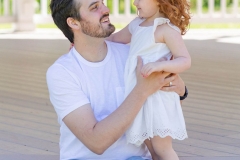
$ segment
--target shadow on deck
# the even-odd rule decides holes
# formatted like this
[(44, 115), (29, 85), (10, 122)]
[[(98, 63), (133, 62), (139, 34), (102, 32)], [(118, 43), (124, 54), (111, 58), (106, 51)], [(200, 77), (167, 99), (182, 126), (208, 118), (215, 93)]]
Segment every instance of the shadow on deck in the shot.
[[(68, 41), (63, 39), (36, 39), (2, 38), (0, 34), (0, 145), (0, 160), (23, 159), (25, 160), (30, 159), (38, 160), (47, 159), (58, 159), (59, 151), (58, 145), (59, 137), (59, 126), (57, 123), (57, 118), (53, 108), (49, 100), (45, 77), (46, 69), (63, 53), (67, 53), (69, 46)], [(183, 102), (183, 110), (186, 122), (189, 138), (183, 141), (174, 141), (174, 147), (180, 157), (181, 160), (235, 160), (240, 159), (240, 76), (239, 72), (240, 68), (240, 44), (226, 43), (219, 42), (215, 39), (195, 40), (188, 37), (185, 42), (191, 54), (192, 60), (192, 65), (191, 69), (181, 75), (189, 89), (189, 97)]]

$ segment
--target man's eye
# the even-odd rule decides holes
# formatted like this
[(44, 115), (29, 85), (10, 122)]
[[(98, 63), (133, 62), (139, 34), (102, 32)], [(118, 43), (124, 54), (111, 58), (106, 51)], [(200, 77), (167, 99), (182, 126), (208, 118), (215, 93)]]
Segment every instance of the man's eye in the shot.
[(96, 5), (92, 8), (95, 9), (99, 8), (98, 7), (98, 5)]

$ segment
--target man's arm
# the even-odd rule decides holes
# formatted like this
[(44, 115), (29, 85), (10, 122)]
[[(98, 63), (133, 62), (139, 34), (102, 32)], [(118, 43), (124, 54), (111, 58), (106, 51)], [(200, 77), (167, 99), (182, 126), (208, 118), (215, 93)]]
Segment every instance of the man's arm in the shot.
[(168, 73), (155, 73), (151, 74), (148, 78), (143, 78), (140, 73), (140, 70), (142, 66), (142, 63), (140, 59), (138, 59), (137, 74), (137, 83), (133, 90), (119, 107), (111, 114), (103, 120), (98, 122), (95, 117), (89, 103), (75, 110), (66, 116), (63, 120), (68, 127), (83, 144), (93, 152), (97, 154), (101, 154), (107, 149), (122, 136), (133, 121), (140, 109), (144, 103), (148, 96), (155, 92), (171, 81), (173, 81), (173, 77), (167, 78)]

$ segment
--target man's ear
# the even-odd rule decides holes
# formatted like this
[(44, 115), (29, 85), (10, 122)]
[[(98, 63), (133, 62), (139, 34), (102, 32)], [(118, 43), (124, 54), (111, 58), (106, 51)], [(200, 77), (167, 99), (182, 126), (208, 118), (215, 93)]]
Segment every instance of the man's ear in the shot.
[(79, 30), (80, 28), (80, 22), (71, 17), (68, 17), (67, 20), (66, 20), (69, 27), (75, 30)]

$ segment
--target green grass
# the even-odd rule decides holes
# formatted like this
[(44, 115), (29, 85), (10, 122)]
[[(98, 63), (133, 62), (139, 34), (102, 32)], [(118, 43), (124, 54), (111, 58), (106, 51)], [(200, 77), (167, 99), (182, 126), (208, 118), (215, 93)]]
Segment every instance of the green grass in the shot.
[(13, 26), (11, 24), (0, 24), (0, 29), (9, 29)]
[[(193, 23), (190, 25), (190, 29), (215, 29), (213, 28), (226, 29), (236, 28), (240, 29), (240, 23), (212, 23), (214, 24), (207, 23), (209, 24), (205, 23)], [(37, 24), (36, 28), (57, 28), (55, 24), (51, 23), (49, 24)], [(11, 29), (12, 25), (10, 24), (0, 24), (0, 29)], [(114, 24), (117, 29), (119, 29), (123, 28), (128, 24), (122, 23), (116, 23), (118, 24)]]
[(57, 26), (53, 23), (49, 23), (51, 24), (37, 24), (37, 26), (35, 27), (40, 28), (57, 28)]
[(203, 28), (204, 30), (204, 28), (209, 29), (219, 28), (220, 29), (227, 29), (236, 28), (240, 29), (240, 23), (212, 23), (214, 24), (208, 23), (193, 23), (191, 24), (190, 25), (190, 29), (199, 29)]

